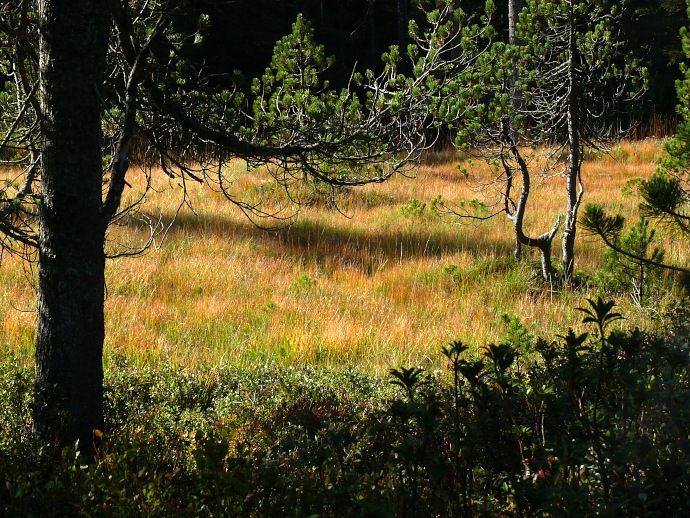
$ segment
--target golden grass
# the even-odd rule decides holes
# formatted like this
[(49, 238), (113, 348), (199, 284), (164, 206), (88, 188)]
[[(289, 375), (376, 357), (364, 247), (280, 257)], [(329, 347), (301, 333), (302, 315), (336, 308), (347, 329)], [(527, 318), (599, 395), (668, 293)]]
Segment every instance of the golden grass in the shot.
[[(220, 194), (197, 184), (188, 186), (188, 199), (199, 215), (183, 210), (161, 246), (136, 259), (114, 259), (107, 264), (106, 350), (130, 355), (140, 362), (171, 362), (180, 364), (277, 361), (359, 365), (377, 373), (394, 366), (414, 364), (435, 368), (440, 364), (440, 346), (457, 338), (477, 348), (504, 335), (500, 314), (518, 315), (534, 333), (551, 337), (580, 322), (576, 308), (595, 290), (552, 291), (535, 281), (536, 266), (529, 261), (519, 264), (504, 259), (512, 250), (510, 225), (503, 216), (481, 224), (458, 225), (438, 220), (430, 211), (431, 200), (439, 193), (452, 202), (482, 196), (467, 185), (453, 161), (421, 166), (416, 179), (395, 178), (385, 184), (368, 186), (340, 194), (339, 205), (350, 219), (320, 203), (303, 209), (294, 227), (270, 233), (256, 228)], [(632, 177), (648, 178), (662, 149), (658, 141), (624, 142), (609, 156), (593, 156), (584, 166), (586, 202), (601, 201), (612, 210), (633, 216), (638, 199), (621, 194), (621, 189)], [(30, 361), (33, 336), (33, 292), (18, 262), (5, 256), (0, 273), (0, 329), (3, 341)], [(564, 211), (563, 178), (554, 178), (534, 184), (526, 230), (534, 235), (551, 227), (558, 213)], [(149, 194), (145, 211), (171, 219), (180, 202), (181, 189), (161, 183), (160, 191)], [(576, 268), (592, 273), (601, 263), (601, 243), (579, 235)], [(110, 237), (121, 242), (134, 242), (146, 237), (134, 224), (114, 229)], [(619, 302), (625, 314), (644, 326), (653, 325), (649, 317), (624, 298)], [(424, 201), (428, 206), (419, 217), (403, 217), (400, 208), (414, 198)], [(235, 187), (243, 192), (261, 181), (251, 176), (238, 178)], [(669, 256), (689, 254), (667, 240)], [(477, 163), (472, 171), (487, 175)], [(553, 247), (558, 261), (560, 241)]]

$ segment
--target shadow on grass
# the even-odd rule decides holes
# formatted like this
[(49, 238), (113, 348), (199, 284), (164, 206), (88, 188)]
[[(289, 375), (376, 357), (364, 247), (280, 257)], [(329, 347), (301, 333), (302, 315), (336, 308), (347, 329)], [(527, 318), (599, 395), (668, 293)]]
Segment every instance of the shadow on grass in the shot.
[(417, 224), (413, 228), (383, 231), (364, 231), (347, 226), (345, 218), (342, 226), (327, 225), (307, 219), (300, 219), (290, 226), (280, 230), (262, 230), (248, 221), (240, 222), (212, 214), (198, 215), (188, 214), (179, 214), (168, 238), (174, 239), (176, 235), (185, 234), (192, 237), (197, 233), (202, 240), (204, 234), (227, 240), (256, 239), (270, 254), (291, 256), (295, 258), (313, 260), (318, 263), (334, 263), (344, 266), (360, 268), (370, 274), (383, 264), (394, 261), (404, 262), (428, 258), (438, 259), (451, 254), (469, 252), (484, 257), (506, 256), (512, 253), (512, 243), (508, 240), (494, 240), (466, 231), (471, 227), (446, 226), (426, 231)]

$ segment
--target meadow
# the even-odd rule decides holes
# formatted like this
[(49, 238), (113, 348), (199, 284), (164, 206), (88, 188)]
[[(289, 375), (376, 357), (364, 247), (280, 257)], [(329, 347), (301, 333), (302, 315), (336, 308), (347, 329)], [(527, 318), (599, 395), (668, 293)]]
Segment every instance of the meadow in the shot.
[[(613, 292), (602, 267), (602, 244), (580, 233), (574, 286), (568, 289), (544, 284), (534, 254), (518, 262), (512, 255), (511, 226), (503, 217), (476, 224), (453, 224), (434, 215), (431, 200), (439, 195), (456, 204), (480, 196), (464, 179), (463, 167), (488, 180), (491, 171), (447, 151), (432, 154), (414, 177), (336, 193), (336, 204), (315, 197), (290, 227), (268, 231), (255, 227), (219, 192), (173, 179), (159, 183), (147, 194), (146, 217), (125, 219), (108, 234), (108, 253), (126, 252), (147, 240), (147, 222), (176, 220), (142, 257), (113, 259), (107, 264), (106, 335), (103, 430), (94, 431), (95, 460), (86, 465), (76, 445), (53, 450), (37, 442), (32, 431), (34, 300), (32, 267), (5, 253), (0, 271), (0, 514), (10, 516), (616, 516), (686, 516), (690, 510), (690, 386), (688, 309), (682, 304), (667, 313), (682, 293), (670, 277), (652, 286), (646, 304), (638, 306), (624, 290)], [(655, 171), (660, 141), (623, 142), (608, 154), (590, 153), (584, 169), (587, 198), (636, 219), (635, 182)], [(535, 182), (527, 228), (532, 235), (550, 227), (562, 205), (562, 177)], [(267, 190), (260, 172), (247, 172), (237, 163), (236, 194), (264, 196), (274, 207), (286, 201), (284, 194)], [(662, 243), (670, 260), (686, 265), (690, 251), (666, 235)], [(144, 187), (132, 180), (132, 198)]]
[[(106, 356), (123, 354), (136, 364), (167, 364), (185, 367), (228, 364), (249, 365), (270, 361), (288, 365), (296, 363), (355, 366), (377, 375), (399, 365), (419, 365), (431, 370), (440, 368), (440, 347), (458, 338), (475, 350), (506, 335), (506, 318), (515, 316), (536, 336), (554, 336), (571, 326), (577, 328), (582, 316), (574, 309), (597, 295), (614, 296), (626, 319), (617, 325), (652, 329), (660, 325), (659, 314), (678, 295), (667, 286), (652, 294), (653, 303), (639, 308), (626, 293), (605, 294), (596, 274), (602, 263), (602, 243), (579, 232), (576, 261), (578, 286), (567, 291), (540, 281), (536, 253), (528, 250), (524, 261), (512, 259), (511, 223), (502, 215), (486, 222), (453, 221), (435, 216), (431, 206), (437, 194), (454, 203), (483, 197), (463, 175), (463, 168), (484, 179), (492, 173), (481, 161), (471, 161), (452, 150), (432, 152), (413, 178), (398, 176), (385, 183), (338, 191), (334, 201), (316, 197), (289, 227), (267, 231), (255, 226), (221, 194), (204, 186), (159, 175), (142, 210), (155, 220), (160, 216), (165, 226), (174, 220), (164, 238), (140, 257), (112, 259), (107, 263)], [(661, 140), (623, 141), (606, 154), (592, 151), (583, 165), (585, 203), (601, 202), (612, 212), (620, 212), (634, 222), (639, 201), (634, 192), (635, 179), (651, 176), (662, 153)], [(28, 366), (33, 362), (35, 290), (33, 269), (6, 253), (0, 268), (0, 327), (2, 345)], [(558, 213), (564, 211), (564, 179), (556, 176), (534, 180), (525, 229), (534, 236), (551, 227)], [(263, 191), (271, 184), (260, 174), (248, 171), (238, 161), (234, 188), (239, 197)], [(110, 230), (109, 241), (135, 246), (148, 238), (145, 229), (133, 219)], [(671, 261), (687, 265), (690, 250), (666, 236), (662, 242)], [(133, 197), (144, 187), (134, 179), (130, 193)], [(554, 243), (554, 262), (559, 261), (560, 241)], [(267, 192), (278, 200), (282, 194)]]

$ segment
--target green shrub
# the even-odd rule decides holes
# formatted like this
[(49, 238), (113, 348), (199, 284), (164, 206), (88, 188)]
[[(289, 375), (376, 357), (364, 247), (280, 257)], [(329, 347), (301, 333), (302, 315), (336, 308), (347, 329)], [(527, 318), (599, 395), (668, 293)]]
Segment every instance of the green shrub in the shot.
[(302, 273), (290, 286), (291, 290), (297, 293), (304, 293), (309, 291), (315, 286), (316, 282), (314, 278), (310, 276), (306, 273)]
[(426, 203), (416, 198), (411, 198), (406, 204), (402, 205), (400, 210), (402, 215), (407, 218), (413, 218), (420, 217), (424, 215), (426, 210)]
[(604, 253), (604, 268), (605, 276), (609, 276), (608, 287), (615, 287), (628, 293), (638, 305), (647, 304), (654, 289), (659, 289), (662, 278), (663, 269), (648, 263), (647, 261), (652, 261), (663, 264), (665, 252), (660, 246), (654, 246), (656, 235), (655, 230), (650, 228), (647, 219), (640, 218), (636, 224), (620, 237), (617, 244), (624, 250), (641, 259), (635, 259), (620, 253), (612, 248), (605, 248)]
[(187, 372), (170, 367), (142, 368), (117, 355), (106, 363), (106, 424), (96, 462), (84, 466), (75, 448), (64, 448), (59, 458), (51, 457), (32, 441), (30, 415), (33, 376), (5, 354), (0, 370), (0, 514), (11, 516), (172, 516), (560, 516), (571, 515), (680, 516), (690, 513), (690, 319), (684, 305), (666, 317), (670, 325), (663, 336), (611, 326), (622, 318), (611, 303), (597, 299), (581, 310), (590, 332), (578, 334), (570, 330), (550, 341), (534, 337), (517, 316), (503, 316), (507, 334), (499, 344), (488, 344), (476, 357), (458, 340), (443, 348), (446, 370), (430, 374), (416, 367), (392, 369), (388, 382), (353, 370), (262, 365), (246, 368), (231, 366)]

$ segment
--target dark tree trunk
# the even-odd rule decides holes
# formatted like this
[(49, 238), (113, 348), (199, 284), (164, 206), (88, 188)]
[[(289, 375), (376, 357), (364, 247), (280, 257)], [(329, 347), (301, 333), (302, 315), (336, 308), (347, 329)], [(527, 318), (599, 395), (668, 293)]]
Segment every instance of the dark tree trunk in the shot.
[(44, 140), (41, 152), (42, 198), (39, 217), (40, 226), (38, 306), (36, 349), (36, 394), (35, 427), (41, 438), (56, 445), (71, 444), (78, 439), (82, 453), (90, 457), (94, 430), (103, 427), (103, 388), (102, 353), (104, 337), (104, 278), (105, 260), (103, 246), (106, 227), (102, 213), (101, 101), (98, 94), (104, 68), (109, 24), (109, 0), (41, 0), (39, 4), (42, 123)]

